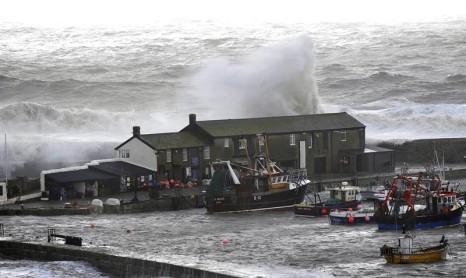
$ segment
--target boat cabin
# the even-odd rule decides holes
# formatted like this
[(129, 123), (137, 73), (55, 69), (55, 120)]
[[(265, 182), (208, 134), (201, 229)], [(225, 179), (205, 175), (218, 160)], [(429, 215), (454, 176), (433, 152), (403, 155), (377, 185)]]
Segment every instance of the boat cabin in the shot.
[(335, 199), (340, 200), (343, 202), (345, 202), (357, 200), (357, 196), (359, 193), (359, 187), (355, 186), (348, 186), (346, 182), (344, 182), (340, 187), (334, 188), (329, 189), (330, 193), (330, 199)]
[(434, 193), (427, 195), (426, 198), (427, 209), (432, 211), (436, 213), (446, 213), (454, 209), (459, 205), (458, 202), (457, 197), (455, 192), (442, 192), (438, 193), (434, 192)]
[(406, 237), (399, 237), (398, 240), (399, 251), (404, 255), (408, 255), (412, 253), (413, 245), (413, 238), (409, 235), (404, 236)]

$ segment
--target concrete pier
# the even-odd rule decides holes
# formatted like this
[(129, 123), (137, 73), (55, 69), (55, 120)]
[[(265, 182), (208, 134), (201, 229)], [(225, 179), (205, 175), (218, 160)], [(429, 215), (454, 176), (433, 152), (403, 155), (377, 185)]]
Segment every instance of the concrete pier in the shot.
[(27, 243), (14, 241), (6, 241), (0, 240), (0, 253), (7, 256), (19, 259), (26, 259), (42, 261), (83, 261), (89, 263), (103, 272), (118, 277), (138, 277), (142, 276), (155, 277), (194, 278), (233, 278), (234, 276), (203, 270), (153, 261), (127, 257), (117, 256), (95, 252), (72, 246), (60, 246), (48, 244), (46, 245)]

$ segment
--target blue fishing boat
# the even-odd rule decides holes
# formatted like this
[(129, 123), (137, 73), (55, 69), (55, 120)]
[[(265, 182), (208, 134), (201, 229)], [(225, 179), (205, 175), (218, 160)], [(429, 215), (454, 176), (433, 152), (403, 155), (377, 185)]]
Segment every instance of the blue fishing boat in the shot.
[[(414, 230), (443, 227), (455, 225), (459, 225), (461, 221), (463, 210), (463, 206), (458, 202), (456, 192), (444, 191), (441, 186), (441, 182), (438, 176), (431, 178), (426, 178), (426, 173), (419, 173), (418, 177), (413, 177), (401, 175), (395, 178), (383, 203), (375, 212), (374, 217), (379, 230)], [(415, 205), (416, 201), (423, 198), (425, 205)]]

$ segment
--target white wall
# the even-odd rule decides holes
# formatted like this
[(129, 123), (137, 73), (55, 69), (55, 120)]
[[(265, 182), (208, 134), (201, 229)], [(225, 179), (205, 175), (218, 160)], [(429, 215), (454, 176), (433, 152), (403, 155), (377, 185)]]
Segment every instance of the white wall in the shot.
[(4, 182), (0, 183), (0, 201), (4, 201), (7, 200), (7, 194), (6, 183), (2, 183)]
[[(137, 138), (133, 138), (133, 139), (126, 143), (125, 145), (121, 146), (119, 150), (129, 150), (130, 156), (129, 158), (123, 159), (126, 160), (153, 170), (153, 171), (157, 171), (157, 157), (154, 150), (145, 144)], [(116, 152), (116, 157), (119, 158), (119, 151)]]

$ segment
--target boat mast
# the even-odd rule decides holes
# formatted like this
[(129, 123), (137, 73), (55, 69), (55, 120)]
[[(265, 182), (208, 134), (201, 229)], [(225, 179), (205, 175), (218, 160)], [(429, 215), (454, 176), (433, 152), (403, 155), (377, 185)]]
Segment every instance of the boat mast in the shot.
[[(270, 161), (268, 147), (268, 142), (265, 132), (263, 136), (264, 137), (262, 137), (265, 149), (266, 164), (268, 176), (268, 181), (269, 187), (270, 187), (272, 183), (272, 179), (271, 175), (272, 175), (271, 171), (272, 169), (270, 168), (274, 166), (270, 165)], [(260, 146), (259, 147), (260, 149)]]
[(434, 152), (437, 164), (437, 166), (439, 169), (439, 175), (442, 183), (445, 179), (445, 175), (444, 171), (445, 167), (444, 160), (444, 155), (443, 153), (442, 160), (443, 160), (442, 163), (443, 164), (441, 168), (440, 165), (440, 164), (437, 151), (436, 150), (434, 146)]
[(7, 134), (5, 134), (5, 138), (4, 145), (5, 143), (4, 153), (5, 157), (4, 158), (5, 162), (4, 160), (5, 176), (5, 184), (7, 189), (8, 183), (8, 178), (7, 155)]

